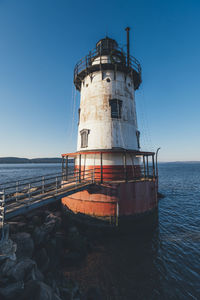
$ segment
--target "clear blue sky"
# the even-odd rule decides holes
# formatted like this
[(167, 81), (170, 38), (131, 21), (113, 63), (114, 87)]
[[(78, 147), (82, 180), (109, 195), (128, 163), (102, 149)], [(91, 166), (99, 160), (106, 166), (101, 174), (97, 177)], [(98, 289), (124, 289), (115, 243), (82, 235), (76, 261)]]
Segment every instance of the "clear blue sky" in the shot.
[[(125, 27), (131, 26), (131, 52), (141, 62), (143, 71), (143, 82), (140, 88), (136, 93), (136, 100), (139, 128), (141, 132), (143, 150), (153, 150), (161, 146), (160, 161), (191, 160), (200, 160), (200, 16), (200, 2), (192, 0), (156, 1), (147, 0), (113, 1), (21, 0), (0, 0), (0, 156), (39, 157), (51, 157), (58, 156), (62, 153), (76, 151), (77, 112), (79, 97), (73, 86), (73, 70), (75, 63), (92, 49), (99, 39), (107, 35), (117, 40), (120, 44), (125, 45), (126, 40)], [(76, 102), (75, 112), (73, 114), (73, 100), (76, 95)]]

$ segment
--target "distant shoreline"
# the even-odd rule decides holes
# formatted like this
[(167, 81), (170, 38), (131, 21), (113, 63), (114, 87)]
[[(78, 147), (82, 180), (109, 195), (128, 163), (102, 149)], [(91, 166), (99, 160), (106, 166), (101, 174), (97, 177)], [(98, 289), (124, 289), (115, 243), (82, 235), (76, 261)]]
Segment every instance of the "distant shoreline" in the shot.
[[(30, 159), (26, 158), (10, 157), (0, 157), (0, 164), (32, 164), (49, 163), (60, 163), (62, 162), (62, 158), (57, 158), (59, 157), (53, 158), (36, 158)], [(172, 163), (200, 163), (200, 161), (172, 161), (166, 162), (158, 161), (158, 163), (165, 163), (163, 164)], [(71, 161), (71, 159), (68, 160)]]
[(30, 159), (26, 158), (10, 157), (0, 157), (0, 164), (16, 164), (33, 163), (37, 164), (42, 163), (60, 163), (62, 162), (62, 158), (38, 158)]

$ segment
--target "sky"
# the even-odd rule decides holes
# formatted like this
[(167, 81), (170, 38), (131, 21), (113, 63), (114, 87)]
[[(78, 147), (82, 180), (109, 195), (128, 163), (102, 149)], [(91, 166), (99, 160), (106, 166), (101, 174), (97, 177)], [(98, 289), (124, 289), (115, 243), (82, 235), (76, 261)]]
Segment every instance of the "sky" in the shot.
[(130, 53), (140, 61), (142, 68), (142, 84), (135, 94), (139, 129), (141, 133), (141, 145), (143, 150), (155, 151), (160, 146), (159, 160), (164, 162), (171, 161), (190, 161), (200, 160), (200, 43), (200, 1), (188, 0), (175, 1), (141, 0), (78, 1), (56, 0), (0, 0), (0, 157), (11, 156), (32, 158), (41, 157), (58, 157), (63, 153), (76, 151), (77, 125), (77, 112), (79, 104), (79, 94), (73, 86), (73, 72), (75, 64), (91, 50), (95, 47), (96, 42), (107, 35), (117, 40), (120, 46), (125, 47), (126, 43), (126, 36), (125, 27), (131, 27), (130, 38)]

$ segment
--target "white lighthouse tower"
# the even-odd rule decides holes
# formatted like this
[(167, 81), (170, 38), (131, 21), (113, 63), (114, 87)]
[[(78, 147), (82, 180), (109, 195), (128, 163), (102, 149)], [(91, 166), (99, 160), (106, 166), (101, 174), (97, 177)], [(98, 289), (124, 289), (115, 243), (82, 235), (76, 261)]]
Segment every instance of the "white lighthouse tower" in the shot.
[[(90, 170), (94, 170), (94, 176), (98, 184), (99, 192), (96, 187), (95, 192), (82, 191), (71, 196), (63, 198), (63, 203), (70, 211), (83, 213), (90, 216), (107, 218), (111, 216), (122, 215), (122, 216), (135, 214), (149, 210), (156, 206), (155, 189), (154, 153), (140, 151), (140, 133), (138, 129), (136, 112), (135, 95), (135, 91), (139, 88), (141, 81), (141, 68), (139, 63), (134, 57), (130, 56), (129, 49), (129, 28), (126, 28), (127, 34), (127, 53), (124, 52), (113, 39), (106, 37), (97, 42), (95, 49), (76, 64), (74, 72), (74, 82), (76, 89), (80, 91), (80, 102), (78, 131), (77, 152), (63, 155), (66, 160), (70, 156), (75, 156), (75, 168), (81, 173)], [(153, 170), (152, 179), (148, 178), (149, 174), (149, 156), (152, 156)], [(143, 198), (142, 202), (138, 204), (141, 194)], [(154, 191), (152, 195), (152, 185)]]

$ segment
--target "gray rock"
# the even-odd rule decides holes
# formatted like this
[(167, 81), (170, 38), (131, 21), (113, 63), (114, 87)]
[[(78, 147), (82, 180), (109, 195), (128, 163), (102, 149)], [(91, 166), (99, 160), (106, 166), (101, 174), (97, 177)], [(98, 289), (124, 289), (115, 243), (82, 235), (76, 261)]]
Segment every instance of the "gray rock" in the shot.
[(9, 238), (9, 226), (6, 224), (3, 229), (2, 235), (2, 239), (0, 241), (0, 262), (1, 262), (8, 258), (12, 260), (16, 260), (16, 254), (17, 247), (16, 243), (15, 243), (10, 239)]
[(77, 299), (78, 300), (80, 297), (80, 293), (78, 283), (70, 279), (67, 279), (65, 275), (60, 271), (58, 271), (53, 274), (51, 273), (46, 274), (46, 280), (45, 282), (53, 288), (55, 293), (59, 295), (62, 299), (67, 300)]
[(35, 215), (36, 216), (33, 216), (31, 220), (34, 225), (39, 226), (41, 225), (41, 221), (42, 222), (40, 217)]
[(34, 266), (31, 271), (31, 272), (27, 274), (26, 280), (28, 281), (29, 280), (37, 280), (42, 281), (44, 280), (44, 276), (41, 272), (37, 267), (38, 266)]
[(49, 265), (52, 270), (57, 268), (60, 264), (61, 259), (62, 255), (61, 251), (62, 251), (59, 244), (57, 244), (57, 242), (55, 238), (50, 238), (47, 243), (45, 248), (50, 261)]
[(0, 273), (2, 277), (6, 277), (10, 278), (15, 281), (19, 281), (27, 279), (26, 278), (27, 274), (31, 273), (32, 269), (37, 267), (35, 261), (32, 260), (28, 258), (25, 258), (18, 261), (13, 261), (9, 259), (7, 259), (0, 269)]
[(68, 239), (68, 247), (73, 251), (79, 252), (83, 258), (86, 255), (87, 251), (87, 242), (85, 238), (86, 237), (84, 237), (80, 235), (75, 234), (73, 235), (69, 235), (67, 241)]
[(76, 226), (71, 226), (70, 228), (69, 226), (68, 233), (71, 237), (72, 236), (77, 235), (75, 236), (79, 235), (79, 232)]
[(45, 221), (47, 223), (51, 222), (52, 224), (52, 221), (55, 225), (57, 229), (58, 228), (61, 226), (62, 221), (61, 217), (57, 214), (55, 214), (51, 213), (47, 215)]
[(21, 232), (11, 235), (11, 239), (17, 244), (17, 250), (16, 252), (17, 258), (27, 257), (31, 258), (33, 254), (34, 248), (34, 244), (33, 239), (32, 239), (30, 234), (25, 232)]
[(94, 287), (90, 287), (87, 291), (83, 297), (83, 300), (104, 300), (105, 298), (100, 288), (96, 286), (92, 286)]
[(43, 249), (39, 249), (36, 254), (35, 258), (38, 266), (41, 271), (44, 272), (48, 269), (50, 260), (47, 254), (47, 252), (45, 248), (41, 248)]
[(19, 300), (57, 300), (61, 300), (61, 298), (53, 292), (52, 288), (46, 284), (40, 281), (30, 281), (25, 285), (25, 289), (23, 295)]
[[(19, 282), (8, 284), (6, 287), (0, 288), (0, 296), (1, 296), (5, 297), (3, 298), (6, 299), (14, 299), (12, 298), (18, 299), (18, 296), (22, 293), (24, 288), (24, 284), (23, 281), (19, 281)], [(0, 297), (0, 298), (1, 300), (2, 298)]]
[(78, 264), (79, 264), (82, 259), (82, 257), (80, 253), (80, 252), (75, 251), (71, 251), (63, 255), (63, 262), (65, 265), (66, 266), (74, 266)]
[(33, 235), (34, 240), (36, 245), (40, 245), (41, 243), (45, 243), (49, 238), (49, 236), (52, 232), (56, 230), (58, 223), (57, 224), (57, 219), (51, 219), (51, 220), (43, 224), (42, 226), (38, 227), (35, 228)]
[(18, 221), (18, 222), (9, 221), (10, 233), (15, 234), (15, 233), (25, 231), (27, 228), (27, 223)]

